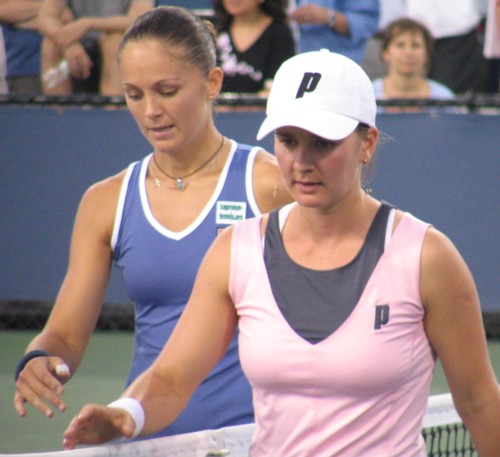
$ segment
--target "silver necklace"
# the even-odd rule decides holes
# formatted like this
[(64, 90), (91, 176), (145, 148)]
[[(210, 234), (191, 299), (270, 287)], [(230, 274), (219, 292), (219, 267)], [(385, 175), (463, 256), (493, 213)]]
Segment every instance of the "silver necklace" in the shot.
[[(155, 164), (159, 171), (169, 178), (175, 181), (176, 186), (168, 186), (161, 180), (157, 177), (153, 170), (153, 185), (156, 187), (168, 187), (184, 191), (189, 183), (194, 179), (203, 175), (208, 171), (210, 165), (214, 162), (216, 157), (223, 147), (225, 143), (225, 138), (226, 137), (222, 136), (222, 140), (220, 145), (211, 157), (199, 167), (193, 171), (184, 176), (180, 177), (171, 176), (162, 169), (159, 165), (153, 152), (153, 160)], [(188, 181), (184, 180), (189, 177), (194, 175), (204, 169), (206, 168), (204, 171)]]

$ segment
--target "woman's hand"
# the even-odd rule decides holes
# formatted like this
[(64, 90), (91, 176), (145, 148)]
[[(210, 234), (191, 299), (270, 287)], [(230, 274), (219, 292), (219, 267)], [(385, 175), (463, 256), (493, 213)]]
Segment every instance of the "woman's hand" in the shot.
[(135, 422), (128, 412), (122, 409), (92, 404), (83, 407), (79, 414), (74, 417), (64, 433), (63, 445), (65, 450), (69, 450), (74, 449), (77, 444), (101, 444), (121, 437), (132, 438), (135, 428)]
[(64, 360), (59, 357), (35, 357), (28, 362), (20, 373), (16, 383), (16, 390), (13, 403), (16, 410), (21, 417), (26, 416), (27, 412), (25, 405), (26, 402), (30, 403), (43, 414), (47, 417), (52, 417), (54, 413), (52, 407), (62, 412), (67, 408), (61, 397), (64, 390), (63, 383), (67, 381), (70, 377), (70, 371)]
[(314, 4), (309, 4), (296, 8), (290, 15), (290, 20), (297, 22), (299, 24), (308, 24), (323, 25), (327, 23), (328, 12), (327, 9)]
[(81, 79), (85, 79), (89, 78), (91, 74), (91, 70), (94, 64), (93, 63), (87, 52), (81, 43), (77, 42), (72, 44), (65, 50), (64, 55), (68, 63), (69, 68), (72, 75), (76, 78)]

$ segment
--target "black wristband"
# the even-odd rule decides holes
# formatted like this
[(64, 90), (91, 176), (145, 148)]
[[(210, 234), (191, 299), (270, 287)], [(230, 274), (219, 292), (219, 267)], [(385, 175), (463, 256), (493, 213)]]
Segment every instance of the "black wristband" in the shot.
[(50, 356), (48, 355), (50, 354), (43, 350), (33, 350), (24, 355), (18, 364), (15, 373), (15, 380), (17, 381), (21, 372), (29, 361), (34, 358), (44, 356)]

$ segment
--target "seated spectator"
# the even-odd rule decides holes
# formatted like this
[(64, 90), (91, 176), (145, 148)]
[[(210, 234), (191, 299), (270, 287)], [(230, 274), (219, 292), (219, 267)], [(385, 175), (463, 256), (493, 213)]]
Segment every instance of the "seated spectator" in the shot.
[(423, 24), (408, 18), (401, 18), (390, 23), (383, 32), (382, 56), (387, 65), (388, 72), (385, 77), (375, 79), (373, 83), (375, 94), (378, 99), (401, 99), (405, 98), (412, 99), (426, 98), (437, 99), (454, 99), (454, 93), (446, 86), (426, 77), (432, 57), (433, 39), (429, 31)]
[(270, 89), (274, 75), (281, 64), (295, 54), (295, 42), (291, 29), (286, 20), (286, 0), (247, 0), (243, 2), (237, 2), (226, 0), (213, 0), (213, 7), (215, 14), (215, 21), (218, 32), (217, 42), (219, 57), (219, 64), (224, 72), (223, 92), (254, 93), (265, 95)]
[[(44, 37), (42, 44), (42, 74), (55, 67), (63, 60), (67, 61), (71, 77), (66, 78), (54, 87), (49, 87), (49, 84), (43, 83), (44, 94), (57, 95), (68, 95), (74, 92), (98, 92), (102, 95), (121, 95), (122, 91), (117, 62), (117, 49), (122, 34), (138, 16), (152, 8), (154, 3), (150, 0), (116, 0), (110, 1), (94, 0), (44, 0), (39, 15), (39, 28)], [(77, 85), (84, 80), (84, 85)]]
[(23, 94), (41, 94), (40, 75), (40, 51), (42, 38), (38, 31), (38, 24), (37, 17), (43, 0), (0, 0), (0, 68), (0, 73), (3, 79), (0, 83), (0, 93)]

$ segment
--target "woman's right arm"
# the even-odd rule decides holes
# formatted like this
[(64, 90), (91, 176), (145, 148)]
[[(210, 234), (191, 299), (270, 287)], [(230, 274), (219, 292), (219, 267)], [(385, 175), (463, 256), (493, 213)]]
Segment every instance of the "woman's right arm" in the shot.
[[(110, 242), (120, 187), (121, 177), (117, 176), (91, 186), (84, 195), (80, 203), (73, 230), (67, 272), (48, 320), (42, 332), (31, 341), (27, 348), (27, 353), (36, 350), (45, 351), (50, 356), (40, 356), (30, 359), (22, 368), (18, 374), (14, 399), (14, 406), (21, 417), (27, 414), (25, 403), (30, 403), (43, 414), (50, 418), (53, 414), (52, 408), (64, 411), (66, 407), (62, 399), (63, 384), (77, 369), (99, 316), (108, 283), (112, 259), (111, 254)], [(57, 374), (56, 368), (63, 364), (68, 365), (69, 373)]]
[[(230, 254), (231, 246), (232, 228), (228, 228), (218, 235), (205, 257), (199, 269), (190, 299), (165, 347), (153, 364), (127, 388), (122, 397), (140, 406), (134, 410), (141, 409), (145, 412), (145, 421), (140, 436), (147, 436), (160, 430), (174, 421), (184, 408), (195, 390), (224, 355), (234, 335), (238, 320), (236, 310), (229, 291)], [(71, 449), (80, 444), (98, 444), (123, 436), (131, 438), (137, 424), (134, 416), (119, 406), (108, 407), (94, 404), (85, 406), (70, 423), (64, 435), (64, 449)]]

